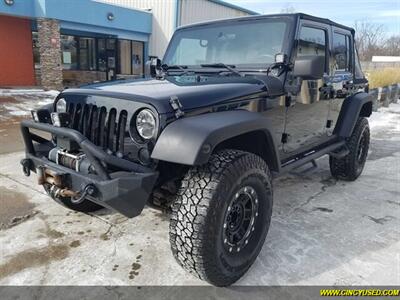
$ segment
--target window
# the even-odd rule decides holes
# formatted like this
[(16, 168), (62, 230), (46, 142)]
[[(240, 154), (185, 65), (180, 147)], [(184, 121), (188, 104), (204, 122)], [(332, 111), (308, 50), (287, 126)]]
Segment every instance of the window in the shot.
[(74, 36), (62, 35), (61, 36), (61, 55), (62, 59), (63, 69), (68, 70), (77, 70), (78, 68), (77, 51), (77, 46), (78, 48), (77, 42)]
[(125, 75), (134, 75), (143, 76), (143, 44), (142, 42), (126, 40), (119, 40), (119, 73)]
[(365, 77), (362, 70), (361, 65), (359, 60), (358, 51), (355, 51), (355, 78), (358, 79), (364, 79)]
[(67, 35), (61, 35), (61, 54), (63, 69), (68, 70), (96, 70), (96, 60), (95, 39), (93, 38), (79, 37)]
[(32, 45), (33, 49), (34, 67), (36, 69), (40, 69), (40, 58), (39, 45), (38, 32), (32, 32)]
[(131, 74), (131, 41), (125, 40), (119, 40), (119, 58), (120, 68), (119, 73), (122, 74)]
[(298, 51), (298, 56), (308, 56), (313, 55), (322, 56), (326, 56), (326, 34), (325, 30), (309, 27), (302, 27), (300, 33)]
[(344, 71), (350, 71), (350, 37), (347, 35), (342, 34), (338, 33), (334, 33), (333, 38), (333, 53), (335, 69), (337, 70)]
[(197, 66), (201, 64), (223, 63), (235, 65), (239, 67), (258, 67), (262, 64), (267, 65), (275, 62), (275, 54), (283, 52), (290, 27), (287, 21), (281, 19), (277, 20), (271, 18), (271, 20), (267, 20), (234, 22), (228, 24), (223, 23), (212, 26), (197, 27), (178, 30), (174, 35), (167, 52), (164, 58), (164, 62), (169, 65), (177, 64), (182, 65)]
[[(111, 69), (117, 68), (118, 72), (123, 75), (134, 75), (143, 76), (144, 70), (144, 65), (143, 61), (144, 57), (144, 42), (125, 40), (119, 40), (115, 38), (96, 38), (76, 36), (66, 35), (61, 35), (61, 57), (64, 70), (71, 70), (94, 71), (107, 72)], [(33, 42), (34, 54), (37, 41), (37, 34), (33, 33)], [(39, 53), (35, 56), (39, 57)], [(35, 63), (39, 64), (35, 59)]]
[(106, 44), (106, 40), (104, 39), (98, 39), (98, 70), (104, 72), (107, 70), (107, 61)]
[(144, 55), (143, 57), (144, 51), (144, 47), (142, 42), (132, 41), (132, 74), (134, 75), (143, 76), (143, 69), (144, 63), (143, 65)]
[(93, 38), (87, 38), (79, 37), (81, 38), (77, 38), (79, 42), (79, 69), (82, 70), (96, 70), (96, 58), (95, 43), (95, 39)]

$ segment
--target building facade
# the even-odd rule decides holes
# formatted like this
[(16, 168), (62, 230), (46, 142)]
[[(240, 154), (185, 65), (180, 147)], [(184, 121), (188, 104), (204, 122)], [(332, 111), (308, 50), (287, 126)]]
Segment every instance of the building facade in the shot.
[(206, 20), (243, 16), (255, 13), (219, 0), (0, 0), (0, 87), (27, 86), (41, 86), (46, 89), (61, 89), (67, 86), (74, 86), (85, 83), (124, 78), (136, 78), (144, 76), (145, 61), (152, 56), (162, 57), (174, 30), (179, 26)]
[(95, 0), (97, 1), (129, 8), (146, 10), (153, 14), (152, 27), (152, 33), (150, 37), (149, 50), (149, 55), (162, 58), (171, 37), (177, 27), (194, 23), (211, 20), (238, 17), (250, 15), (255, 15), (258, 13), (219, 0)]

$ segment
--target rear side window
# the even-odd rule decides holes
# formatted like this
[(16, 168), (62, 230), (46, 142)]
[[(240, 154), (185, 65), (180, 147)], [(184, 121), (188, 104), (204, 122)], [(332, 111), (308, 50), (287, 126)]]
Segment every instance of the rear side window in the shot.
[(333, 38), (333, 54), (335, 69), (341, 71), (351, 71), (350, 56), (350, 36), (338, 33), (334, 33)]
[(365, 77), (363, 73), (359, 59), (358, 53), (356, 49), (355, 52), (355, 78), (358, 79), (364, 79)]

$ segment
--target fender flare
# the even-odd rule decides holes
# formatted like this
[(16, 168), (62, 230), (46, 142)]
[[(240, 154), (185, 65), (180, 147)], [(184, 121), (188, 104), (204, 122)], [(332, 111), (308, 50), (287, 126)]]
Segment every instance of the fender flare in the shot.
[(279, 156), (274, 139), (272, 134), (273, 130), (268, 119), (257, 113), (251, 112), (244, 110), (233, 110), (231, 111), (217, 112), (182, 118), (171, 123), (163, 130), (156, 143), (150, 158), (174, 163), (188, 165), (199, 165), (207, 163), (216, 146), (223, 142), (240, 135), (256, 131), (262, 131), (265, 135), (268, 146), (272, 148), (270, 152), (272, 157), (267, 157), (273, 164), (272, 168), (280, 168)]
[(343, 102), (336, 126), (335, 125), (334, 133), (341, 137), (350, 137), (357, 121), (360, 116), (365, 117), (369, 117), (372, 112), (372, 96), (367, 93), (363, 92), (359, 92), (346, 98)]

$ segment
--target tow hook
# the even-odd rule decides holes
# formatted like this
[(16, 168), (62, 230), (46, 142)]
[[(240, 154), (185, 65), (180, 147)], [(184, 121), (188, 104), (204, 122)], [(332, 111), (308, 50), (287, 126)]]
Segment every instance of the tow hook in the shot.
[(30, 176), (32, 163), (30, 159), (22, 159), (20, 162), (22, 166), (24, 175), (28, 177)]
[(89, 184), (87, 185), (86, 185), (82, 192), (80, 194), (79, 198), (77, 198), (71, 197), (71, 202), (75, 204), (78, 204), (85, 200), (86, 196), (93, 196), (96, 192), (96, 188), (94, 185), (90, 184)]

